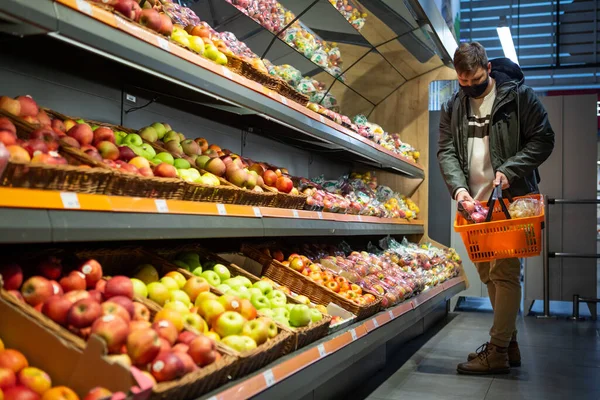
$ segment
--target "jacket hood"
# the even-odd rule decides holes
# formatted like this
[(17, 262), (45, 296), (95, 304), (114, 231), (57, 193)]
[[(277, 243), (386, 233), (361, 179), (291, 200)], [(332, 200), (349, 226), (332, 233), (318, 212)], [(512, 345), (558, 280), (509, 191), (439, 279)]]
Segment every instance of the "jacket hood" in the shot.
[(490, 61), (491, 65), (491, 75), (496, 81), (499, 86), (509, 81), (514, 81), (519, 86), (523, 85), (525, 81), (524, 75), (520, 67), (514, 62), (507, 58), (498, 58)]

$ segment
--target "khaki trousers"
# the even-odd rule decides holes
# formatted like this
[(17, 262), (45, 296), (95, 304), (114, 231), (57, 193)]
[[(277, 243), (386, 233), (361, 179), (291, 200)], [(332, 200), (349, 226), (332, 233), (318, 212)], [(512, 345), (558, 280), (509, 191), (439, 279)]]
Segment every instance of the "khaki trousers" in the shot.
[(487, 287), (494, 314), (494, 318), (493, 325), (490, 331), (491, 343), (497, 346), (503, 347), (507, 347), (516, 331), (516, 319), (520, 308), (521, 296), (521, 286), (520, 282), (521, 264), (519, 258), (511, 258), (476, 264), (477, 269), (481, 280)]

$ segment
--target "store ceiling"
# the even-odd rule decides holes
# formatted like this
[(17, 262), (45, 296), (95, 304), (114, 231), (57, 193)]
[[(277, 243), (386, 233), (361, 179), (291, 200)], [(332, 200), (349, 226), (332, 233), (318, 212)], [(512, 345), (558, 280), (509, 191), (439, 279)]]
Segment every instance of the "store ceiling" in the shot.
[(593, 88), (600, 88), (600, 72), (598, 35), (600, 0), (461, 0), (461, 41), (480, 41), (486, 48), (490, 58), (502, 57), (503, 53), (496, 30), (500, 17), (506, 16), (513, 36), (520, 64), (525, 71), (526, 80), (529, 85), (540, 91)]

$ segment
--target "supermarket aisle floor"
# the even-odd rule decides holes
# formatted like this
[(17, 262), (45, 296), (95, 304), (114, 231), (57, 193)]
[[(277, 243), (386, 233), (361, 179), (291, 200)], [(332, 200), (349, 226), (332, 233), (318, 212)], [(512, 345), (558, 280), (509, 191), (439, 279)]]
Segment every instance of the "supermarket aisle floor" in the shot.
[(533, 317), (518, 317), (519, 340), (523, 357), (523, 366), (512, 370), (510, 375), (482, 377), (461, 376), (456, 374), (456, 365), (464, 360), (469, 352), (474, 350), (488, 339), (488, 331), (493, 316), (488, 312), (462, 312), (453, 314), (443, 323), (426, 336), (419, 337), (407, 344), (390, 371), (381, 371), (381, 375), (374, 377), (367, 394), (360, 396), (372, 400), (394, 400), (398, 399), (423, 400), (498, 400), (502, 399), (553, 400), (573, 399), (584, 400), (600, 400), (600, 323), (589, 321), (574, 323), (561, 318), (554, 320), (538, 320)]

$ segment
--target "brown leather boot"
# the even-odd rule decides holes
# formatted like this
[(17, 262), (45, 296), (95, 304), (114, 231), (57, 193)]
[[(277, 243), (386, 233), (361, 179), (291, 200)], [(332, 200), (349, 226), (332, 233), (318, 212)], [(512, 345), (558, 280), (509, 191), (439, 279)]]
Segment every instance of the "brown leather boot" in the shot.
[(478, 349), (476, 358), (473, 359), (465, 363), (462, 363), (457, 366), (457, 372), (462, 374), (475, 375), (505, 374), (510, 372), (510, 368), (507, 349), (502, 349), (490, 343), (486, 343)]
[[(518, 344), (516, 341), (511, 341), (507, 349), (509, 362), (510, 367), (521, 367), (521, 356)], [(468, 356), (468, 361), (472, 361), (473, 359), (477, 358), (477, 353), (470, 353)]]

